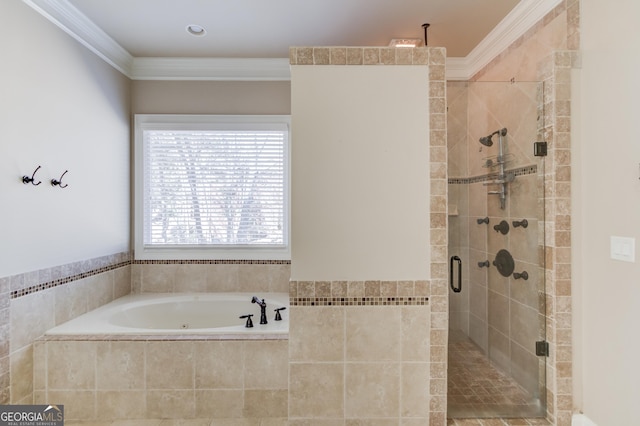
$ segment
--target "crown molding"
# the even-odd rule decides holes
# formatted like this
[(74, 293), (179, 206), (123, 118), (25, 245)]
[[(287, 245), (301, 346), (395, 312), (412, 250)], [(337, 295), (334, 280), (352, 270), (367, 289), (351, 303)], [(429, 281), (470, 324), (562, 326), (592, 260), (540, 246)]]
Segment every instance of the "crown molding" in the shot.
[(129, 77), (134, 80), (207, 80), (230, 81), (290, 81), (290, 71), (289, 58), (134, 58), (132, 69)]
[(451, 80), (468, 80), (472, 77), (523, 35), (563, 1), (561, 0), (521, 0), (513, 10), (464, 58), (447, 58), (446, 66), (447, 70), (446, 79)]
[(22, 0), (28, 5), (97, 55), (123, 74), (129, 76), (134, 57), (110, 37), (70, 3), (66, 0)]
[[(232, 81), (283, 81), (290, 80), (289, 58), (150, 58), (134, 57), (98, 27), (67, 0), (21, 0), (59, 27), (126, 76), (134, 80), (209, 80)], [(563, 0), (521, 0), (515, 8), (464, 58), (446, 58), (446, 79), (451, 80), (468, 80), (513, 43)]]
[(466, 57), (450, 57), (446, 59), (446, 80), (461, 80), (466, 81), (470, 78), (468, 70), (467, 59)]

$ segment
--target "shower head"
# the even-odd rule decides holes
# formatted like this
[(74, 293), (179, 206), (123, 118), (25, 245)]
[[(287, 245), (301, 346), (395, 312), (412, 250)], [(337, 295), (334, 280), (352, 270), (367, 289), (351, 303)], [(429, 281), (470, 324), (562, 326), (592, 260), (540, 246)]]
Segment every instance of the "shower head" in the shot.
[(491, 134), (491, 135), (483, 137), (480, 138), (479, 141), (482, 145), (489, 147), (493, 145), (493, 142), (491, 138), (492, 138), (493, 134)]
[(493, 145), (492, 137), (495, 135), (499, 134), (500, 136), (504, 136), (508, 133), (506, 128), (502, 128), (502, 129), (496, 131), (487, 136), (479, 138), (479, 142), (483, 145), (489, 147)]

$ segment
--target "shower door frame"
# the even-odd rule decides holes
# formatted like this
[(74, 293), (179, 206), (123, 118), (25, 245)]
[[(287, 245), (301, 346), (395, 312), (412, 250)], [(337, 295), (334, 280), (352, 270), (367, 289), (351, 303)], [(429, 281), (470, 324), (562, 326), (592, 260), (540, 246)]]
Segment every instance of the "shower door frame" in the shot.
[[(449, 140), (449, 224), (449, 255), (466, 257), (462, 282), (467, 291), (467, 298), (485, 298), (485, 319), (486, 334), (480, 337), (472, 329), (478, 326), (471, 323), (472, 312), (471, 302), (467, 306), (468, 324), (463, 324), (463, 310), (455, 306), (456, 297), (460, 298), (464, 307), (464, 295), (450, 291), (450, 328), (462, 327), (469, 336), (476, 334), (472, 340), (480, 349), (484, 350), (491, 363), (517, 376), (525, 383), (537, 404), (525, 404), (526, 408), (514, 409), (507, 407), (493, 412), (467, 413), (463, 417), (499, 417), (503, 416), (542, 417), (546, 416), (546, 372), (547, 356), (536, 355), (536, 349), (547, 347), (546, 340), (545, 239), (545, 159), (519, 152), (530, 142), (530, 151), (533, 155), (533, 143), (544, 139), (544, 84), (540, 82), (465, 82), (467, 94), (465, 141), (467, 145), (466, 155), (467, 167), (456, 167), (452, 161), (451, 151), (456, 152), (455, 141)], [(504, 95), (510, 91), (517, 91), (517, 86), (534, 85), (533, 109), (527, 111), (532, 117), (535, 113), (535, 134), (528, 138), (518, 134), (521, 127), (512, 116), (501, 123), (498, 113), (482, 122), (469, 117), (473, 102), (472, 85), (494, 86), (485, 93), (495, 92)], [(502, 185), (507, 191), (507, 215), (503, 218), (510, 226), (509, 236), (495, 236), (493, 228), (501, 217), (500, 200), (487, 192), (495, 188), (491, 182), (505, 169), (491, 167), (483, 174), (469, 164), (479, 157), (473, 153), (485, 154), (485, 159), (497, 157), (485, 144), (478, 143), (480, 138), (510, 126), (514, 131), (512, 136), (508, 131), (504, 138), (508, 156), (510, 144), (514, 144), (520, 157), (508, 164), (505, 170), (515, 176), (512, 182)], [(513, 223), (522, 220), (522, 209), (514, 208), (515, 214), (511, 215), (511, 204), (521, 191), (531, 190), (533, 184), (538, 196), (535, 200), (535, 217), (529, 216), (529, 231), (535, 231), (537, 238), (534, 247), (534, 253), (514, 261), (515, 273), (520, 275), (517, 280), (511, 275), (506, 279), (496, 280), (495, 254), (501, 242), (506, 244), (511, 236), (525, 234), (523, 225), (513, 228)], [(524, 358), (529, 366), (537, 364), (535, 383), (531, 373), (523, 374), (519, 366), (512, 366), (512, 351), (518, 352), (517, 357)], [(502, 305), (502, 314), (509, 315), (508, 332), (490, 324), (492, 320), (499, 322), (500, 315), (491, 312), (492, 305)], [(484, 197), (486, 216), (472, 213), (472, 188), (480, 192), (475, 197)], [(537, 323), (537, 331), (526, 330), (527, 337), (537, 336), (524, 343), (518, 340), (517, 331), (527, 322)], [(485, 257), (479, 258), (481, 247), (472, 247), (471, 238), (483, 231), (486, 237)], [(459, 121), (450, 117), (458, 112), (455, 99), (449, 105), (448, 120), (450, 138), (455, 138), (457, 133), (452, 131), (451, 124)], [(456, 246), (455, 232), (465, 232), (469, 237), (465, 251)], [(483, 291), (480, 285), (476, 286), (480, 261), (484, 263), (486, 277)], [(511, 293), (523, 293), (524, 284), (535, 284), (535, 295), (532, 288), (524, 295), (511, 297)], [(468, 189), (467, 201), (455, 198), (455, 194), (460, 192)], [(528, 268), (529, 280), (524, 280), (521, 274)], [(505, 349), (504, 334), (510, 335)], [(479, 222), (488, 217), (490, 223)], [(448, 415), (456, 418), (456, 413), (452, 412)], [(485, 125), (482, 132), (473, 129), (481, 128)], [(528, 322), (518, 316), (528, 317)], [(500, 284), (494, 284), (498, 281), (507, 281)], [(537, 261), (528, 263), (533, 257)], [(464, 177), (460, 172), (468, 172)], [(467, 217), (463, 216), (466, 207)], [(524, 244), (529, 247), (535, 243)], [(515, 335), (511, 336), (512, 327)]]

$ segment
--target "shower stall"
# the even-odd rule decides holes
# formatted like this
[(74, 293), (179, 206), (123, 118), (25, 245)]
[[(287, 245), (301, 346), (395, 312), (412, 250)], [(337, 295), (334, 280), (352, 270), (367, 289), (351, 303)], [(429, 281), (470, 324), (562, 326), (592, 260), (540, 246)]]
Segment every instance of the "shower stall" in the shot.
[(545, 163), (543, 138), (544, 120), (543, 102), (544, 88), (541, 82), (448, 82), (448, 166), (449, 244), (450, 272), (448, 372), (448, 418), (544, 417), (546, 413), (545, 386), (547, 351), (545, 332), (546, 317), (545, 296), (545, 233), (544, 214), (545, 192)]

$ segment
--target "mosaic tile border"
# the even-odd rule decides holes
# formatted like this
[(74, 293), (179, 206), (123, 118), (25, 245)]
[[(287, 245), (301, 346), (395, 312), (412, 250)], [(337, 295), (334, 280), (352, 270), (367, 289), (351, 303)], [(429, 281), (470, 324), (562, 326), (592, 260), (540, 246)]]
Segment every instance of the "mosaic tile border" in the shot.
[(391, 306), (414, 305), (429, 305), (431, 285), (429, 280), (401, 280), (397, 281), (377, 280), (369, 280), (367, 281), (290, 281), (290, 306)]
[(6, 298), (13, 299), (21, 297), (51, 288), (57, 287), (78, 280), (127, 266), (131, 264), (131, 252), (127, 251), (84, 260), (5, 277), (0, 277), (0, 288), (6, 288)]
[(124, 252), (116, 254), (46, 269), (8, 277), (0, 279), (10, 283), (9, 299), (15, 299), (62, 285), (134, 264), (239, 264), (282, 265), (290, 264), (291, 260), (132, 260), (130, 253)]
[(127, 261), (115, 264), (91, 270), (63, 278), (34, 285), (18, 290), (11, 291), (10, 295), (10, 299), (14, 299), (48, 289), (60, 286), (78, 280), (113, 270), (130, 265), (131, 261)]
[[(489, 174), (465, 178), (449, 178), (448, 181), (449, 184), (469, 184), (474, 183), (483, 182), (496, 179), (500, 175), (497, 173), (489, 173)], [(522, 176), (534, 174), (537, 174), (537, 165), (532, 165), (511, 169), (505, 170), (506, 173), (512, 173), (516, 176)]]
[(140, 265), (157, 264), (196, 264), (200, 265), (205, 264), (249, 264), (272, 265), (282, 265), (291, 264), (291, 260), (239, 260), (241, 259), (233, 260), (197, 260), (133, 260), (132, 264)]
[(331, 298), (327, 297), (314, 297), (310, 298), (300, 297), (290, 298), (290, 306), (404, 306), (429, 305), (429, 297), (347, 297), (341, 298), (335, 297)]

